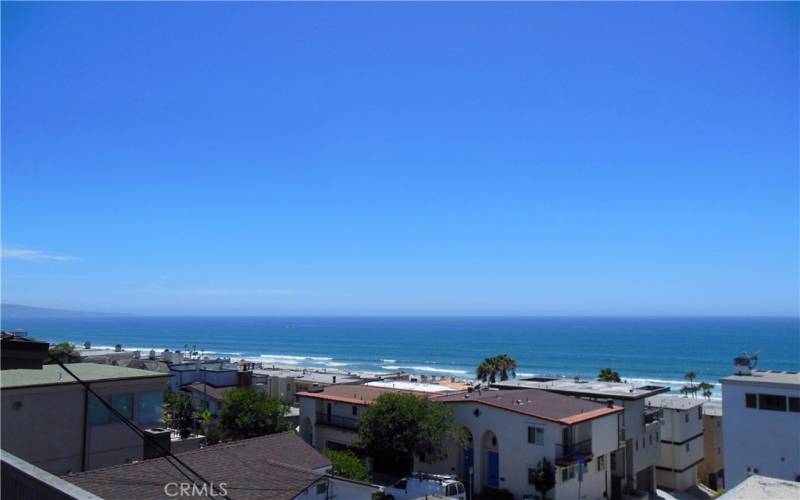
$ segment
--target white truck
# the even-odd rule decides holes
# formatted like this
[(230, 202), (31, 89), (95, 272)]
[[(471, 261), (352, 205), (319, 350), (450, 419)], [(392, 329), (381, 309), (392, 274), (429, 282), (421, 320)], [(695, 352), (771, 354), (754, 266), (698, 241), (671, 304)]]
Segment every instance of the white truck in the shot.
[(446, 498), (451, 499), (466, 500), (466, 491), (464, 485), (455, 476), (449, 475), (422, 473), (413, 473), (413, 474), (396, 482), (393, 486), (383, 488), (388, 499), (401, 500), (412, 500), (430, 498)]

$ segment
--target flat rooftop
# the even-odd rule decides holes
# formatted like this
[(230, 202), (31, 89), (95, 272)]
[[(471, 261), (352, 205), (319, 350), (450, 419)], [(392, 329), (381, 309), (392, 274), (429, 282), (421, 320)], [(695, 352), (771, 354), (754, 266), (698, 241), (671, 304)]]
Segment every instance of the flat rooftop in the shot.
[(395, 393), (414, 394), (420, 396), (425, 396), (429, 394), (424, 392), (395, 389), (384, 387), (373, 387), (365, 385), (331, 385), (318, 392), (301, 392), (297, 393), (297, 397), (307, 397), (318, 399), (361, 405), (367, 405), (371, 404), (381, 395), (387, 393)]
[(766, 384), (800, 388), (800, 373), (796, 371), (758, 370), (753, 370), (751, 375), (730, 375), (719, 380), (723, 383), (729, 382), (751, 384)]
[(252, 373), (273, 377), (288, 378), (297, 380), (328, 384), (333, 384), (335, 379), (335, 384), (354, 383), (358, 382), (363, 379), (355, 374), (351, 374), (336, 372), (327, 372), (294, 370), (278, 369), (274, 370), (270, 369), (254, 369)]
[[(0, 388), (5, 389), (52, 385), (78, 384), (76, 380), (58, 365), (44, 365), (42, 369), (14, 369), (0, 371)], [(93, 382), (130, 379), (161, 378), (168, 378), (169, 374), (137, 369), (94, 363), (72, 363), (65, 366), (84, 382)]]
[(787, 500), (800, 498), (800, 483), (796, 482), (772, 478), (759, 475), (751, 475), (738, 485), (719, 497), (726, 500), (743, 500), (764, 499)]
[(703, 408), (703, 414), (706, 415), (721, 417), (723, 415), (722, 406), (722, 401), (718, 399), (714, 400), (708, 400), (704, 403)]
[(685, 397), (675, 396), (656, 396), (647, 398), (646, 401), (647, 406), (651, 407), (681, 410), (688, 410), (705, 404), (706, 400), (702, 398)]
[(667, 392), (671, 389), (667, 386), (634, 384), (621, 382), (605, 382), (582, 379), (534, 377), (523, 379), (515, 379), (492, 384), (493, 387), (504, 389), (534, 388), (562, 394), (586, 397), (626, 400), (633, 400), (650, 397)]
[(563, 424), (570, 425), (623, 411), (622, 407), (608, 407), (607, 405), (538, 389), (520, 389), (518, 390), (488, 390), (468, 392), (436, 397), (437, 401), (454, 404), (469, 403), (477, 403)]
[(430, 393), (435, 393), (454, 392), (457, 390), (443, 385), (432, 383), (415, 382), (398, 380), (399, 381), (376, 381), (365, 383), (366, 386), (387, 388)]

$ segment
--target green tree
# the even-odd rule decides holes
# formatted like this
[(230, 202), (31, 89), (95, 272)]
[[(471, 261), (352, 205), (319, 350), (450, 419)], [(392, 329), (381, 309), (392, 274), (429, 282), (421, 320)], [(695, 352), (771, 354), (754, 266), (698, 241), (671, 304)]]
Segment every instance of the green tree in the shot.
[(289, 429), (289, 425), (285, 418), (288, 408), (286, 404), (277, 400), (270, 399), (265, 393), (253, 387), (241, 387), (230, 390), (225, 394), (218, 422), (220, 433), (225, 439), (238, 440), (285, 431)]
[(598, 381), (607, 382), (621, 382), (621, 379), (619, 373), (615, 371), (610, 368), (602, 368), (598, 375)]
[[(694, 398), (699, 389), (697, 385), (694, 384), (694, 380), (696, 379), (696, 373), (692, 371), (688, 371), (684, 376), (684, 377), (689, 383), (680, 390), (685, 395), (692, 394)], [(686, 389), (685, 391), (682, 389)]]
[(713, 394), (714, 384), (709, 383), (704, 381), (699, 383), (697, 387), (699, 391), (701, 391), (703, 398), (710, 399)]
[(324, 455), (332, 462), (332, 468), (331, 473), (336, 476), (363, 482), (370, 482), (371, 478), (366, 465), (353, 451), (347, 450), (336, 451), (332, 450), (325, 450)]
[(75, 346), (68, 342), (63, 342), (51, 346), (48, 352), (51, 357), (47, 360), (46, 364), (54, 364), (57, 362), (51, 358), (54, 358), (64, 364), (77, 362), (80, 360), (80, 356), (75, 350)]
[(517, 364), (515, 360), (506, 354), (499, 355), (485, 358), (476, 369), (476, 378), (484, 382), (495, 383), (499, 375), (501, 381), (509, 380), (509, 375), (516, 377), (516, 372)]
[(190, 395), (183, 392), (166, 392), (164, 399), (164, 420), (166, 426), (179, 432), (181, 437), (185, 438), (189, 436), (193, 429), (196, 417), (195, 412)]
[(394, 466), (407, 469), (398, 472), (409, 473), (412, 466), (414, 456), (427, 461), (444, 459), (447, 455), (448, 444), (453, 439), (462, 440), (462, 436), (455, 424), (453, 409), (444, 403), (435, 401), (425, 397), (408, 394), (386, 393), (378, 397), (361, 417), (358, 432), (358, 444), (370, 458), (384, 460), (390, 457), (395, 459)]
[(555, 473), (555, 469), (551, 463), (545, 458), (543, 458), (534, 470), (534, 487), (540, 494), (542, 499), (546, 498), (549, 491), (554, 487), (556, 482)]

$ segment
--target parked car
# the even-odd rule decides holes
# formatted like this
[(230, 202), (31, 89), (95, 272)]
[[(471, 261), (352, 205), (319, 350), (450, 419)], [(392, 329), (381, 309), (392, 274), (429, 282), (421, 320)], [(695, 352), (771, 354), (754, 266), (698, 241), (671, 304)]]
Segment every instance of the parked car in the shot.
[(453, 498), (461, 500), (466, 500), (466, 490), (463, 484), (454, 476), (448, 475), (421, 473), (415, 473), (398, 481), (392, 486), (384, 488), (384, 493), (388, 499), (401, 500), (413, 500), (428, 497), (440, 497)]

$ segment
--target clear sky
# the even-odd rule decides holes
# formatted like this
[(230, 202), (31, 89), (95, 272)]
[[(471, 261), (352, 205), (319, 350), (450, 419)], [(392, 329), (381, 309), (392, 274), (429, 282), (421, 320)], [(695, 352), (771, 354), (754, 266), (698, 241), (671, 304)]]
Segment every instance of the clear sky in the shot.
[(785, 315), (798, 313), (799, 241), (798, 115), (800, 8), (797, 3), (560, 3), (355, 3), (2, 3), (2, 301), (38, 306), (151, 314), (436, 314)]

